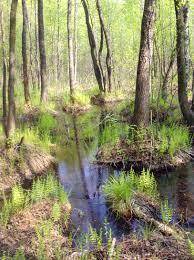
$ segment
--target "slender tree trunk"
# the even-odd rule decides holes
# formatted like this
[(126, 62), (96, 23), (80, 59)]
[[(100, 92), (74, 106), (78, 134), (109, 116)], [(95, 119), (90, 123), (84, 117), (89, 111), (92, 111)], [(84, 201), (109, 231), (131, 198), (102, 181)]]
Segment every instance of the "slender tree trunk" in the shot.
[(194, 114), (191, 109), (191, 107), (188, 101), (187, 91), (189, 82), (190, 74), (190, 66), (189, 45), (189, 28), (188, 19), (189, 5), (188, 1), (184, 1), (180, 0), (174, 0), (175, 6), (176, 17), (177, 33), (177, 58), (178, 80), (178, 94), (180, 106), (183, 115), (185, 120), (190, 124), (193, 125), (194, 123)]
[(57, 63), (56, 61), (57, 65), (56, 63), (57, 69), (56, 78), (59, 83), (60, 77), (60, 53), (59, 49), (60, 33), (60, 0), (57, 0), (57, 8), (58, 12), (57, 16), (58, 14), (57, 21)]
[(109, 33), (105, 25), (102, 9), (101, 2), (100, 0), (96, 0), (96, 4), (100, 21), (101, 26), (103, 30), (105, 38), (107, 51), (106, 59), (106, 63), (108, 79), (108, 89), (110, 93), (112, 89), (112, 56), (111, 45), (111, 41), (109, 35)]
[(1, 39), (1, 43), (2, 61), (3, 79), (2, 91), (2, 95), (3, 111), (3, 118), (5, 122), (7, 115), (7, 71), (6, 60), (5, 47), (4, 36), (3, 19), (3, 10), (1, 4), (0, 6), (0, 23)]
[(90, 21), (89, 13), (87, 4), (86, 0), (81, 0), (84, 10), (85, 13), (86, 23), (88, 33), (88, 37), (91, 51), (91, 55), (93, 64), (93, 67), (96, 79), (97, 80), (100, 92), (104, 92), (105, 91), (105, 87), (103, 83), (103, 76), (100, 67), (98, 57), (97, 47), (96, 42), (92, 28)]
[(73, 45), (73, 38), (72, 17), (73, 6), (72, 5), (72, 0), (68, 0), (68, 6), (67, 19), (67, 23), (68, 41), (68, 47), (69, 65), (69, 79), (70, 93), (71, 101), (74, 102), (74, 96), (73, 98), (74, 90), (74, 62)]
[(168, 92), (167, 94), (168, 85), (170, 78), (171, 72), (173, 68), (173, 66), (175, 62), (175, 52), (173, 49), (173, 52), (171, 56), (170, 62), (167, 70), (163, 78), (162, 91), (162, 97), (165, 101), (167, 98), (167, 96)]
[(47, 74), (46, 55), (45, 44), (44, 29), (44, 25), (43, 6), (43, 0), (38, 0), (38, 25), (39, 39), (39, 43), (40, 61), (40, 65), (41, 83), (41, 102), (45, 102), (47, 99), (47, 78), (46, 80)]
[(150, 87), (150, 78), (152, 58), (153, 46), (153, 34), (154, 30), (155, 12), (155, 8), (156, 0), (145, 0), (144, 10), (142, 22), (141, 34), (141, 38), (139, 58), (137, 73), (136, 89), (135, 104), (134, 112), (133, 123), (139, 127), (147, 126), (149, 121), (149, 109)]
[(10, 26), (9, 45), (9, 73), (8, 92), (8, 110), (7, 129), (7, 137), (8, 137), (14, 132), (16, 124), (15, 123), (16, 118), (15, 113), (15, 102), (14, 95), (15, 75), (15, 52), (16, 32), (16, 17), (18, 0), (12, 0), (10, 14)]
[(78, 25), (77, 27), (78, 20), (77, 22), (78, 16), (78, 0), (75, 0), (74, 13), (74, 81), (76, 84), (77, 80), (77, 59), (78, 57), (77, 58), (78, 50)]
[(35, 58), (36, 70), (36, 74), (37, 78), (38, 88), (40, 88), (40, 67), (38, 57), (38, 45), (39, 45), (37, 29), (37, 0), (34, 0), (34, 17), (35, 23), (34, 21), (35, 27), (34, 25), (35, 35)]
[(22, 0), (22, 4), (23, 18), (23, 23), (22, 40), (22, 49), (23, 67), (23, 77), (24, 91), (24, 95), (26, 104), (29, 104), (30, 100), (29, 82), (28, 71), (28, 66), (27, 49), (27, 32), (28, 18), (27, 11), (26, 0)]
[(104, 34), (102, 26), (101, 29), (101, 34), (100, 45), (98, 53), (99, 67), (101, 72), (103, 83), (104, 92), (106, 92), (106, 75), (104, 75), (103, 67), (102, 62), (102, 55), (104, 43)]

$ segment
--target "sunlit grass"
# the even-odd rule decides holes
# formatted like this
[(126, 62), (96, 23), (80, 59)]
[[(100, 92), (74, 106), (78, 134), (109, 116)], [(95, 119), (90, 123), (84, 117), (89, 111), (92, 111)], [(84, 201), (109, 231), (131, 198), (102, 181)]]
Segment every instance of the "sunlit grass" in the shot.
[(160, 154), (169, 153), (169, 154), (172, 158), (178, 150), (179, 151), (181, 149), (186, 149), (190, 147), (191, 143), (191, 139), (188, 128), (186, 126), (174, 125), (169, 126), (163, 125), (162, 125), (156, 133), (158, 137), (158, 151)]
[(122, 173), (117, 177), (111, 177), (107, 183), (103, 185), (103, 191), (107, 200), (111, 205), (111, 207), (117, 214), (126, 216), (130, 216), (132, 211), (132, 200), (135, 193), (139, 192), (153, 198), (157, 199), (158, 197), (157, 185), (155, 179), (152, 174), (148, 171), (143, 170), (140, 176), (139, 176), (135, 174), (133, 170), (131, 170), (130, 173)]

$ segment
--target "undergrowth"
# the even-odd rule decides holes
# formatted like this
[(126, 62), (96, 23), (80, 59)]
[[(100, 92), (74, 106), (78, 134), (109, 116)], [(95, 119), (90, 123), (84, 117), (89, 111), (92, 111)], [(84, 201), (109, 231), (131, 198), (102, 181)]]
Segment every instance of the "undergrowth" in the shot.
[[(68, 196), (64, 189), (58, 181), (53, 175), (49, 174), (45, 179), (39, 179), (33, 182), (32, 189), (31, 191), (27, 191), (23, 189), (20, 185), (18, 185), (12, 188), (12, 192), (11, 197), (8, 201), (5, 197), (4, 200), (4, 204), (1, 210), (0, 215), (0, 222), (1, 224), (6, 226), (8, 223), (11, 216), (12, 215), (25, 208), (25, 207), (42, 200), (49, 198), (53, 199), (57, 199), (57, 200), (60, 205), (68, 202)], [(56, 220), (59, 216), (59, 214), (57, 206), (55, 204), (55, 208), (53, 210), (53, 219)]]

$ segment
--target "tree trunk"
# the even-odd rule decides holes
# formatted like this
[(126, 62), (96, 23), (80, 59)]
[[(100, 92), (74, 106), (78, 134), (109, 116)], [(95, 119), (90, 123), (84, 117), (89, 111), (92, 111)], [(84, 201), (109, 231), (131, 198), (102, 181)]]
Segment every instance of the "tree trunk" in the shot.
[(3, 111), (3, 117), (4, 121), (5, 121), (7, 114), (7, 73), (6, 60), (5, 47), (4, 36), (3, 19), (3, 13), (2, 6), (0, 6), (0, 23), (1, 39), (2, 61), (3, 79), (2, 91), (2, 95)]
[(37, 30), (38, 32), (37, 27), (37, 0), (34, 0), (34, 23), (35, 39), (35, 60), (36, 72), (37, 80), (38, 88), (40, 88), (40, 68), (38, 56), (38, 35)]
[(173, 68), (173, 66), (175, 62), (175, 52), (173, 49), (173, 52), (171, 56), (170, 62), (167, 70), (163, 78), (162, 91), (162, 96), (163, 100), (167, 100), (167, 96), (168, 92), (167, 94), (168, 83), (170, 79), (170, 74)]
[(45, 102), (47, 99), (47, 87), (46, 72), (47, 68), (46, 63), (46, 53), (45, 48), (44, 31), (44, 27), (43, 8), (43, 0), (38, 0), (38, 25), (39, 41), (39, 45), (40, 61), (40, 65), (41, 83), (41, 102)]
[(178, 80), (178, 94), (180, 106), (183, 116), (187, 123), (193, 125), (194, 123), (194, 114), (191, 109), (191, 107), (188, 101), (187, 90), (189, 82), (190, 67), (189, 46), (189, 34), (188, 13), (189, 10), (188, 1), (182, 2), (184, 1), (178, 0), (174, 0), (175, 6), (176, 17), (177, 33), (177, 58)]
[(56, 62), (56, 81), (59, 82), (60, 78), (60, 50), (59, 46), (60, 42), (60, 0), (57, 0), (57, 47)]
[(150, 82), (151, 65), (152, 61), (153, 43), (154, 24), (155, 18), (155, 6), (156, 0), (145, 0), (144, 10), (142, 22), (141, 34), (141, 38), (139, 58), (137, 73), (136, 88), (135, 105), (134, 112), (133, 123), (139, 127), (147, 126), (149, 121), (149, 107), (150, 87), (151, 83)]
[(76, 84), (77, 80), (77, 62), (78, 54), (77, 56), (78, 52), (78, 20), (77, 22), (78, 16), (78, 0), (75, 0), (74, 13), (74, 81)]
[(107, 52), (106, 59), (106, 63), (108, 79), (108, 89), (110, 93), (112, 89), (112, 56), (111, 45), (111, 41), (109, 35), (109, 33), (105, 25), (102, 9), (100, 0), (96, 0), (96, 4), (100, 21), (101, 27), (104, 33), (106, 44)]
[(74, 91), (74, 61), (73, 44), (73, 38), (72, 17), (72, 12), (73, 8), (72, 4), (72, 0), (68, 0), (68, 4), (67, 19), (67, 23), (68, 41), (68, 47), (69, 65), (69, 77), (70, 95), (72, 103), (74, 102), (74, 95), (73, 97)]
[(18, 0), (12, 0), (10, 14), (10, 26), (9, 45), (9, 73), (8, 92), (8, 110), (7, 129), (7, 137), (8, 137), (14, 132), (15, 128), (15, 104), (14, 95), (15, 75), (15, 52), (16, 32), (16, 17)]
[(28, 18), (27, 11), (26, 0), (22, 0), (22, 4), (23, 18), (23, 23), (22, 40), (22, 49), (23, 67), (23, 77), (24, 91), (24, 95), (26, 104), (29, 104), (30, 100), (29, 82), (28, 71), (28, 67), (27, 50), (27, 32)]
[(97, 80), (100, 92), (104, 92), (105, 91), (105, 87), (103, 83), (103, 76), (101, 71), (99, 62), (98, 57), (96, 42), (92, 28), (90, 21), (89, 13), (87, 4), (86, 0), (81, 0), (84, 9), (86, 21), (86, 24), (88, 33), (88, 37), (91, 51), (91, 55), (93, 64), (93, 67), (96, 79)]

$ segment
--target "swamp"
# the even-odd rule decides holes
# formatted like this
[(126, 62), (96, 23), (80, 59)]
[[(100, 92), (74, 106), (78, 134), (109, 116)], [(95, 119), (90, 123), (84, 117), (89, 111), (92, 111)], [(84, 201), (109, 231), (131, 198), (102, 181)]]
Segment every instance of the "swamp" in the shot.
[(115, 259), (140, 260), (170, 259), (194, 260), (194, 82), (194, 0), (20, 0), (0, 0), (0, 260), (25, 260), (29, 259), (46, 260), (83, 260), (111, 260)]

